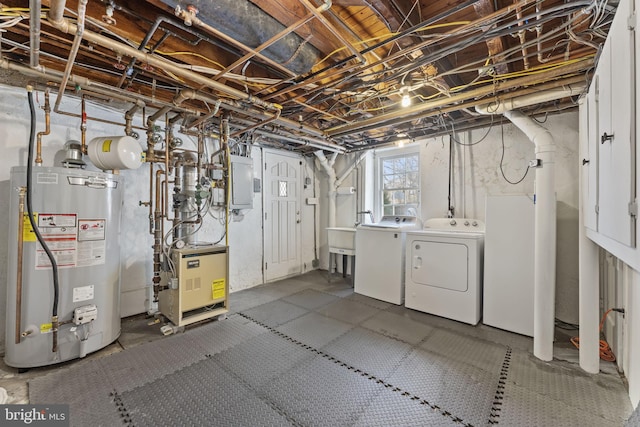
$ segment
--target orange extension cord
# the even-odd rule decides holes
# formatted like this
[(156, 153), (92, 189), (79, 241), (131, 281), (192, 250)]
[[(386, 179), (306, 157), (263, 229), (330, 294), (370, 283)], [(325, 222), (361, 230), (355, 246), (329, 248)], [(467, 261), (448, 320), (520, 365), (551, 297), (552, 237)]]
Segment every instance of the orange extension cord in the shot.
[[(607, 342), (604, 340), (599, 340), (599, 355), (601, 360), (612, 362), (616, 360), (615, 356)], [(604, 314), (600, 322), (599, 331), (602, 332), (605, 320), (607, 315), (615, 309), (608, 309)], [(579, 349), (579, 337), (575, 336), (570, 339), (571, 343), (577, 348)]]

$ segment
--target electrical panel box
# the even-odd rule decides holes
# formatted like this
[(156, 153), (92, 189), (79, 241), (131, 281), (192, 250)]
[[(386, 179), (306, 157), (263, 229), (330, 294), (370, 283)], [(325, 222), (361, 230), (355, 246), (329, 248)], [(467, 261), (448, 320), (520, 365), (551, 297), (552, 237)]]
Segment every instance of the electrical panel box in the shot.
[(178, 327), (219, 316), (228, 312), (228, 296), (229, 292), (228, 273), (228, 250), (227, 246), (212, 245), (207, 247), (188, 247), (173, 250), (173, 259), (176, 269), (178, 284), (176, 290), (171, 287), (160, 292), (159, 297), (159, 308), (162, 314)]
[(230, 209), (253, 209), (254, 180), (253, 173), (253, 162), (251, 158), (239, 156), (231, 156), (231, 198)]

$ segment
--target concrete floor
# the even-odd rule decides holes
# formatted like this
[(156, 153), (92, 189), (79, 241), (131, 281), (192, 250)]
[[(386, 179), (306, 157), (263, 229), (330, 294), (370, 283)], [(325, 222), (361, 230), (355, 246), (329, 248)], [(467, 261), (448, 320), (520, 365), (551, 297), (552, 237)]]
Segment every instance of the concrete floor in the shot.
[[(427, 346), (427, 336), (416, 340), (411, 335), (411, 327), (423, 325), (432, 331), (440, 331), (451, 336), (463, 337), (481, 345), (466, 363), (478, 364), (483, 356), (478, 349), (489, 344), (496, 344), (513, 350), (514, 357), (531, 367), (526, 375), (520, 372), (524, 381), (545, 372), (555, 375), (554, 369), (569, 370), (579, 377), (589, 377), (578, 368), (578, 351), (568, 342), (574, 332), (557, 329), (554, 359), (550, 364), (540, 363), (531, 356), (532, 339), (483, 325), (472, 326), (392, 305), (355, 294), (348, 280), (336, 275), (328, 283), (326, 271), (314, 271), (304, 275), (230, 294), (231, 315), (243, 316), (277, 334), (293, 336), (304, 346), (320, 349), (329, 348), (323, 352), (342, 352), (343, 360), (350, 359), (357, 367), (355, 353), (350, 354), (346, 349), (352, 344), (339, 342), (342, 335), (337, 335), (324, 343), (320, 342), (323, 331), (322, 318), (345, 325), (345, 331), (359, 331), (368, 335), (362, 339), (378, 340), (390, 338), (407, 351), (432, 351), (436, 357), (455, 358), (460, 355), (446, 353), (444, 348), (432, 349)], [(82, 359), (50, 367), (35, 368), (20, 374), (16, 369), (0, 364), (0, 386), (7, 390), (8, 403), (29, 403), (29, 382), (50, 374), (78, 368), (104, 358), (159, 340), (166, 339), (160, 332), (160, 324), (145, 316), (141, 315), (122, 319), (122, 333), (118, 340), (105, 348)], [(610, 383), (615, 382), (615, 398), (624, 397), (624, 379), (619, 376), (614, 363), (601, 362), (601, 375)], [(280, 305), (291, 310), (299, 310), (300, 314), (269, 312), (268, 308)], [(305, 331), (300, 326), (307, 316), (315, 316), (317, 324), (310, 324)], [(629, 403), (621, 402), (620, 408), (628, 413), (620, 414), (618, 419), (626, 419), (631, 411)], [(519, 392), (526, 391), (515, 379), (510, 385)], [(188, 327), (187, 334), (195, 332), (205, 326), (195, 325)], [(403, 324), (393, 325), (384, 319), (394, 319)], [(550, 396), (563, 390), (546, 391)], [(592, 376), (593, 382), (599, 382), (598, 377)], [(517, 368), (513, 368), (514, 376), (518, 374)], [(359, 310), (345, 309), (359, 306)], [(532, 384), (540, 380), (533, 378)], [(560, 388), (566, 385), (554, 384)], [(523, 413), (523, 417), (532, 417)]]

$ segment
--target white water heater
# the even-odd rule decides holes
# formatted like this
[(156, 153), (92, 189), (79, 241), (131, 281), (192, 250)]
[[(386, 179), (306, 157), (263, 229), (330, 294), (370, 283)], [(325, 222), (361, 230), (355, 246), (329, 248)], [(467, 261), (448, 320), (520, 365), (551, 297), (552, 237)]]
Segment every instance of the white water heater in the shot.
[[(59, 271), (59, 291), (57, 345), (56, 352), (52, 351), (52, 311), (54, 292), (51, 265), (30, 224), (26, 207), (20, 219), (19, 189), (26, 187), (26, 167), (14, 167), (11, 171), (10, 221), (8, 263), (6, 342), (5, 361), (8, 366), (26, 368), (53, 364), (80, 357), (104, 347), (116, 340), (120, 333), (120, 258), (119, 235), (123, 197), (123, 178), (119, 175), (57, 167), (34, 167), (32, 173), (32, 210), (40, 232), (55, 258)], [(22, 263), (19, 275), (19, 246), (22, 240)], [(22, 239), (18, 238), (22, 228)]]

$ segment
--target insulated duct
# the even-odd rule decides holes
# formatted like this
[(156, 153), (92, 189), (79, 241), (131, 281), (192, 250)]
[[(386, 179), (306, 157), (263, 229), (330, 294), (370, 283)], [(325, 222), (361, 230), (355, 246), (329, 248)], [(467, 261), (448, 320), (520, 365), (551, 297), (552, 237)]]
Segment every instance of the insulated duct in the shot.
[[(224, 0), (211, 1), (207, 0), (192, 0), (186, 1), (162, 0), (162, 2), (174, 8), (178, 6), (183, 9), (196, 9), (198, 18), (208, 25), (249, 47), (257, 47), (286, 28), (279, 22), (250, 1)], [(320, 52), (295, 33), (290, 33), (263, 51), (264, 56), (284, 66), (296, 74), (304, 74), (311, 70), (312, 66), (320, 59)]]

